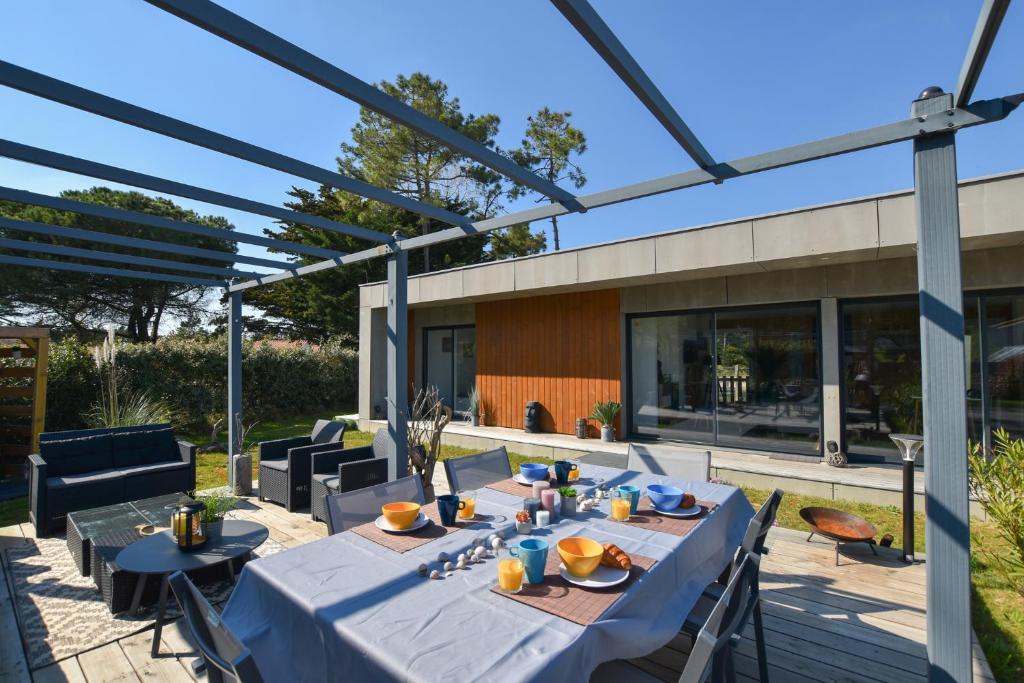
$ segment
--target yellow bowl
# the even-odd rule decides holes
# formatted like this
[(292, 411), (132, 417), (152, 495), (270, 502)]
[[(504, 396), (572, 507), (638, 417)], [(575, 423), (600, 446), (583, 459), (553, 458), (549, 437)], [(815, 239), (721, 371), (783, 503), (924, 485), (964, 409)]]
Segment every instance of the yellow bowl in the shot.
[(560, 556), (570, 574), (580, 578), (586, 578), (596, 570), (600, 563), (604, 550), (601, 544), (591, 539), (583, 537), (568, 537), (558, 541), (557, 548)]
[(411, 502), (394, 502), (382, 506), (382, 514), (393, 529), (400, 530), (408, 529), (416, 519), (420, 511), (421, 505)]

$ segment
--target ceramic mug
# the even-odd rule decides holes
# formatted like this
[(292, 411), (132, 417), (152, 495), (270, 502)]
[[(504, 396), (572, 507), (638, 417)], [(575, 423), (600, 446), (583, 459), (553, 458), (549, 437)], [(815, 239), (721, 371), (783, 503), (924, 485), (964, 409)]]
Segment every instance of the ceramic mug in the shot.
[(458, 496), (454, 495), (438, 495), (436, 499), (442, 526), (454, 526), (456, 522), (457, 512), (465, 507), (465, 502), (460, 500)]
[(570, 461), (561, 460), (554, 463), (555, 473), (557, 481), (560, 486), (566, 486), (569, 482), (569, 473), (573, 470), (578, 470), (578, 465)]
[(529, 538), (518, 542), (518, 556), (524, 567), (526, 581), (531, 584), (538, 584), (543, 583), (549, 545), (546, 541), (536, 538)]

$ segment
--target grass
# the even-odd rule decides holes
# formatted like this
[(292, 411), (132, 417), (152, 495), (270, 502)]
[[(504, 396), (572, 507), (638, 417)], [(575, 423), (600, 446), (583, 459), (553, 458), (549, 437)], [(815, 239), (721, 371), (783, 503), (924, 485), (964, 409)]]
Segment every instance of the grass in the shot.
[[(972, 524), (972, 614), (975, 630), (998, 681), (1024, 680), (1024, 599), (986, 558), (986, 553), (1008, 552), (991, 525), (974, 520)], [(879, 536), (892, 533), (898, 546), (902, 538), (902, 514), (899, 508), (843, 500), (843, 508), (868, 520), (876, 526)], [(257, 424), (247, 438), (252, 443), (310, 433), (315, 418), (303, 417)], [(800, 508), (810, 506), (836, 506), (835, 500), (787, 493), (783, 499), (778, 515), (780, 527), (802, 530), (808, 528), (798, 514)], [(197, 489), (222, 487), (227, 481), (226, 452), (210, 452), (197, 457)], [(0, 502), (0, 527), (27, 521), (27, 499)], [(345, 433), (345, 445), (351, 447), (367, 445), (372, 441), (372, 433), (354, 431)], [(915, 550), (925, 550), (924, 513), (915, 514)], [(479, 450), (444, 445), (440, 455), (441, 460), (471, 455)], [(768, 496), (771, 491), (747, 487), (741, 489), (756, 509)], [(545, 458), (509, 453), (513, 470), (522, 462), (547, 462)], [(209, 434), (191, 434), (184, 437), (200, 444), (208, 440)], [(253, 479), (257, 478), (258, 461), (253, 446)]]

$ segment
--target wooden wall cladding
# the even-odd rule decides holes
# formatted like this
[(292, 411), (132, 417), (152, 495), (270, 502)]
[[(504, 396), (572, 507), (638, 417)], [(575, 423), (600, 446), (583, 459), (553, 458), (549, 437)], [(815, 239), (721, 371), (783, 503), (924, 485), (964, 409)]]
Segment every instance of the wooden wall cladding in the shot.
[[(486, 407), (485, 424), (522, 429), (525, 403), (534, 399), (542, 404), (540, 425), (543, 432), (574, 433), (576, 418), (589, 416), (596, 401), (621, 401), (620, 310), (618, 289), (571, 293), (477, 303), (476, 308), (477, 384)], [(599, 427), (591, 421), (590, 436), (597, 436)]]

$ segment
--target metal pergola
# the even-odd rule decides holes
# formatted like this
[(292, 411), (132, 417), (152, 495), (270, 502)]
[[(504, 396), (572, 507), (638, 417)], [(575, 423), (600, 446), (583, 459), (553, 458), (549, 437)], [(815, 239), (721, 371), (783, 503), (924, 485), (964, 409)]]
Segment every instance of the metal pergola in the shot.
[[(590, 209), (907, 140), (913, 140), (924, 407), (927, 503), (927, 643), (930, 681), (968, 681), (972, 678), (966, 413), (964, 348), (955, 133), (964, 128), (1003, 120), (1024, 100), (1024, 94), (971, 102), (972, 95), (1010, 0), (984, 0), (953, 94), (929, 87), (913, 101), (908, 119), (730, 161), (716, 161), (587, 0), (552, 0), (553, 4), (627, 86), (698, 166), (692, 170), (578, 197), (267, 30), (207, 0), (145, 0), (151, 4), (359, 104), (430, 137), (550, 199), (550, 204), (479, 221), (393, 193), (365, 182), (0, 60), (0, 83), (37, 96), (416, 213), (449, 225), (446, 229), (408, 239), (142, 173), (1, 139), (0, 156), (348, 235), (377, 244), (361, 251), (343, 253), (268, 237), (249, 235), (0, 186), (0, 199), (263, 247), (324, 260), (304, 265), (85, 230), (0, 218), (3, 229), (226, 262), (222, 267), (10, 239), (0, 240), (0, 249), (108, 261), (118, 268), (0, 254), (0, 263), (222, 288), (229, 294), (228, 415), (230, 452), (239, 449), (236, 416), (241, 414), (242, 293), (247, 289), (374, 258), (387, 260), (387, 416), (394, 476), (407, 469), (407, 296), (409, 251), (518, 224)], [(277, 269), (270, 275), (235, 268), (234, 263)], [(144, 266), (186, 274), (141, 270), (130, 266)]]

